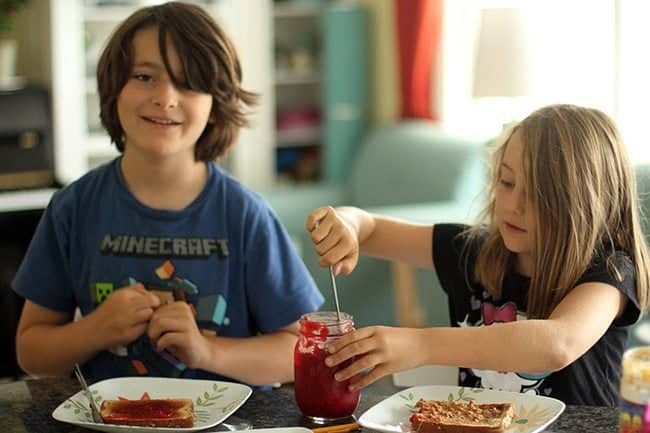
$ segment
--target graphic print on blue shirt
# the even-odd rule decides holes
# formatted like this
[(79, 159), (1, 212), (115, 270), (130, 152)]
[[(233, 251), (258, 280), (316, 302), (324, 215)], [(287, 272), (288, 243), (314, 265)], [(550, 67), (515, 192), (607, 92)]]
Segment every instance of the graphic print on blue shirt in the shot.
[[(176, 267), (171, 259), (167, 259), (154, 270), (155, 281), (138, 281), (132, 277), (126, 277), (118, 284), (104, 281), (91, 283), (91, 295), (96, 307), (104, 301), (114, 290), (140, 283), (159, 298), (161, 305), (179, 301), (187, 302), (195, 317), (199, 329), (205, 336), (216, 336), (218, 326), (228, 326), (231, 320), (226, 316), (227, 302), (222, 294), (213, 294), (200, 297), (198, 287), (189, 279), (176, 273)], [(207, 258), (215, 254), (221, 260), (228, 256), (227, 239), (150, 237), (120, 235), (116, 236), (106, 235), (102, 241), (100, 250), (103, 255), (114, 255), (154, 257), (158, 256), (192, 258)], [(118, 347), (111, 350), (115, 355), (129, 358), (134, 373), (141, 375), (179, 377), (187, 367), (167, 351), (158, 351), (145, 333), (126, 347)]]
[[(501, 371), (470, 369), (461, 372), (461, 383), (468, 379), (463, 375), (470, 374), (476, 377), (479, 382), (477, 386), (489, 389), (522, 393), (538, 394), (543, 393), (547, 395), (553, 390), (549, 388), (540, 389), (544, 380), (550, 373), (533, 374)], [(481, 318), (474, 323), (470, 323), (469, 315), (466, 316), (464, 321), (457, 324), (461, 327), (490, 326), (496, 323), (505, 323), (523, 320), (527, 320), (526, 313), (517, 310), (515, 302), (507, 302), (497, 307), (489, 300), (489, 294), (484, 291), (482, 300), (472, 296), (471, 304), (473, 310), (480, 310)]]

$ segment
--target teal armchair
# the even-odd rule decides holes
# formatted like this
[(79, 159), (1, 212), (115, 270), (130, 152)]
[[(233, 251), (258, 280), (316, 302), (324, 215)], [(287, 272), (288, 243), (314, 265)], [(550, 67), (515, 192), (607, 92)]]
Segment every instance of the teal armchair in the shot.
[[(318, 265), (316, 253), (304, 225), (307, 214), (317, 207), (326, 205), (339, 206), (348, 205), (360, 207), (372, 212), (424, 223), (469, 221), (481, 209), (482, 193), (485, 184), (486, 152), (484, 143), (445, 133), (431, 123), (420, 121), (410, 121), (374, 129), (360, 145), (347, 182), (341, 185), (310, 185), (271, 190), (263, 193), (294, 240), (306, 264), (326, 299), (324, 309), (333, 310), (333, 305), (328, 271)], [(376, 325), (445, 325), (449, 323), (446, 297), (438, 285), (437, 279), (432, 271), (416, 270), (363, 256), (351, 276), (337, 278), (341, 308), (354, 316), (357, 326)], [(399, 291), (401, 298), (395, 296)]]
[[(637, 165), (635, 168), (637, 183), (637, 189), (641, 214), (641, 223), (646, 239), (650, 244), (650, 163)], [(650, 318), (646, 314), (632, 329), (629, 336), (628, 345), (631, 347), (642, 345), (650, 345)]]

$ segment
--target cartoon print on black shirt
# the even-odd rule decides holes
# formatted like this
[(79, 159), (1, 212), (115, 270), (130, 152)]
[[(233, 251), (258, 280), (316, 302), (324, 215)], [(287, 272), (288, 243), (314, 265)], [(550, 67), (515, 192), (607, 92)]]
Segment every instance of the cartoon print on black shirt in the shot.
[[(539, 388), (544, 379), (550, 374), (544, 373), (538, 375), (512, 372), (475, 369), (466, 369), (468, 373), (478, 378), (480, 382), (476, 385), (484, 388), (505, 391), (539, 394), (540, 392)], [(481, 314), (481, 319), (472, 324), (468, 315), (463, 322), (457, 324), (462, 327), (485, 326), (490, 326), (496, 323), (505, 323), (528, 319), (524, 313), (517, 311), (516, 303), (512, 302), (508, 302), (497, 307), (492, 303), (486, 300), (481, 301), (472, 296), (472, 310), (480, 310)], [(483, 298), (489, 298), (488, 294), (484, 291)], [(544, 391), (549, 392), (552, 390), (548, 389)]]

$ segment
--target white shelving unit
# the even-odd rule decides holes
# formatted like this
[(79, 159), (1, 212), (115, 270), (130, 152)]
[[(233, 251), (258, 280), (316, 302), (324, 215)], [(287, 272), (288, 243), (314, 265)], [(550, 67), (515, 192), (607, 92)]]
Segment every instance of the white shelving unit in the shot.
[(275, 83), (276, 86), (285, 86), (308, 85), (316, 85), (320, 84), (320, 75), (315, 73), (311, 73), (299, 74), (301, 73), (289, 74), (280, 72), (276, 72)]
[(321, 39), (320, 23), (323, 5), (290, 1), (273, 2), (274, 50), (274, 79), (276, 122), (276, 133), (275, 148), (278, 171), (277, 175), (286, 181), (307, 180), (311, 181), (319, 178), (320, 156), (322, 150), (321, 69), (320, 49)]
[(317, 3), (304, 3), (289, 1), (274, 2), (273, 14), (275, 18), (311, 18), (319, 16), (322, 11), (322, 6)]
[(57, 189), (50, 188), (44, 188), (31, 190), (2, 192), (0, 194), (0, 213), (19, 211), (24, 211), (44, 209), (47, 205), (51, 197)]
[[(133, 0), (127, 6), (123, 0), (112, 6), (107, 1), (97, 2), (86, 0), (49, 0), (51, 55), (51, 77), (56, 176), (64, 184), (73, 181), (91, 168), (114, 157), (119, 154), (101, 127), (96, 89), (95, 66), (108, 37), (115, 27), (139, 7), (157, 2), (150, 0)], [(245, 88), (261, 94), (260, 104), (254, 111), (251, 121), (253, 128), (242, 132), (237, 143), (224, 165), (241, 181), (255, 189), (274, 183), (274, 140), (272, 76), (271, 11), (271, 0), (255, 0), (255, 7), (251, 7), (249, 2), (238, 0), (194, 0), (215, 17), (234, 41), (242, 63)], [(253, 34), (249, 28), (257, 29)]]

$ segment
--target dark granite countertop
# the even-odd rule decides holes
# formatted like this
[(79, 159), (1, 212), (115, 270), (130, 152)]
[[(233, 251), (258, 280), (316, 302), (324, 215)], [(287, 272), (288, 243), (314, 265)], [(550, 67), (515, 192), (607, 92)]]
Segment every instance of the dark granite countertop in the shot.
[[(23, 433), (83, 432), (88, 430), (54, 420), (50, 414), (64, 400), (79, 390), (78, 384), (73, 379), (59, 378), (29, 379), (28, 380), (0, 385), (0, 432)], [(235, 414), (237, 418), (250, 420), (255, 428), (301, 426), (308, 426), (304, 421), (295, 403), (292, 386), (286, 386), (269, 391), (255, 391), (249, 399)], [(613, 408), (578, 406), (568, 406), (563, 414), (544, 431), (551, 433), (575, 433), (579, 432), (600, 433), (618, 432), (618, 410)], [(359, 416), (365, 411), (398, 390), (385, 382), (365, 389), (355, 415)], [(519, 432), (515, 425), (509, 432)], [(364, 432), (371, 431), (364, 428)]]

